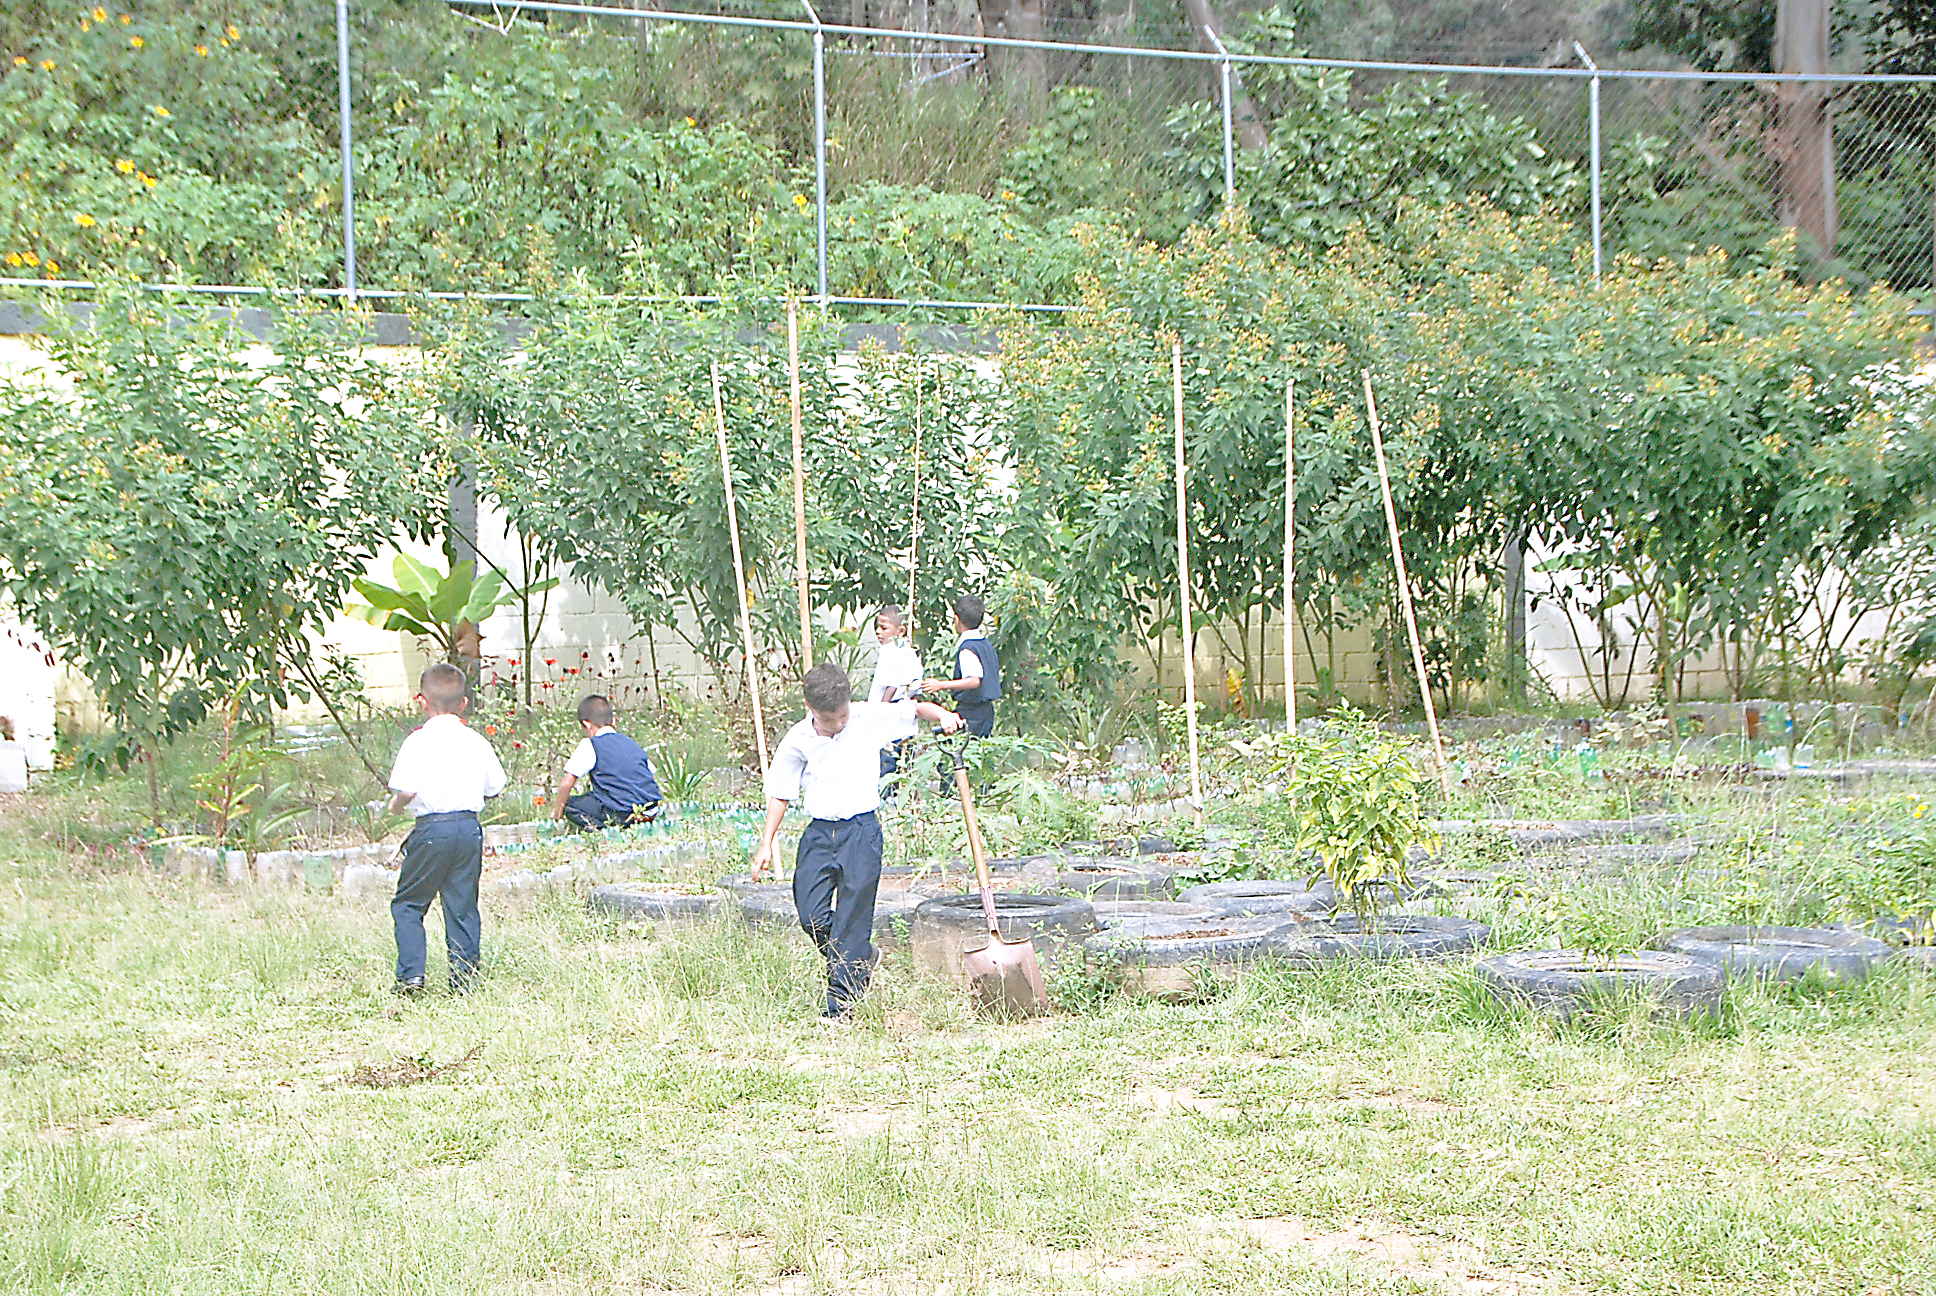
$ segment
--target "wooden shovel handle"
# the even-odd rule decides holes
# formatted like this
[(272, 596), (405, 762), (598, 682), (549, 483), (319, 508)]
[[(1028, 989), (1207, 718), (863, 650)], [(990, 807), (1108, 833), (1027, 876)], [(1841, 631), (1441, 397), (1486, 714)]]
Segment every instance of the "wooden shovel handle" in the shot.
[(980, 832), (965, 760), (965, 744), (958, 744), (951, 749), (954, 779), (962, 806), (984, 914), (991, 938), (1000, 941), (999, 925), (992, 891), (992, 881), (987, 865), (984, 845)]

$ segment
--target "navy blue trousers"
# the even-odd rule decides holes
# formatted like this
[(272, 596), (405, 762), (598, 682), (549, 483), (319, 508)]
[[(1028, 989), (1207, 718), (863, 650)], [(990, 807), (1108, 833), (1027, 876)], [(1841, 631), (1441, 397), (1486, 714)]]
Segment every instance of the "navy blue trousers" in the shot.
[(637, 822), (648, 822), (657, 818), (661, 803), (653, 802), (646, 806), (617, 809), (600, 800), (594, 792), (568, 798), (563, 811), (567, 821), (579, 828), (596, 829), (611, 826), (625, 826)]
[(866, 993), (876, 955), (871, 937), (883, 856), (883, 837), (877, 814), (869, 812), (847, 820), (812, 820), (799, 838), (792, 892), (802, 928), (827, 960), (827, 1016), (842, 1015)]
[(995, 705), (991, 702), (959, 703), (957, 709), (963, 720), (969, 734), (976, 737), (992, 737), (995, 715)]
[(397, 979), (404, 980), (425, 976), (427, 956), (424, 920), (433, 898), (442, 906), (451, 985), (461, 989), (476, 973), (481, 963), (481, 925), (479, 894), (482, 866), (482, 831), (475, 813), (460, 812), (419, 816), (403, 845), (399, 879), (391, 907), (397, 947)]

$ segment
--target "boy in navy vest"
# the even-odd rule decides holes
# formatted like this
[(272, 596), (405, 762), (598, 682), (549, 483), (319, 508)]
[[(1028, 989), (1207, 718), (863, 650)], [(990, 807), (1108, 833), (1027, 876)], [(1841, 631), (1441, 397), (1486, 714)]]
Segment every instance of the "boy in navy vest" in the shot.
[[(613, 729), (615, 714), (609, 698), (592, 694), (581, 701), (576, 712), (585, 736), (567, 759), (553, 807), (552, 819), (566, 818), (576, 827), (589, 829), (653, 820), (660, 810), (661, 794), (646, 753), (638, 743)], [(576, 797), (570, 795), (580, 778), (590, 777), (591, 790)]]
[(969, 593), (956, 599), (953, 610), (955, 627), (960, 638), (955, 657), (955, 679), (926, 679), (921, 687), (924, 693), (955, 692), (958, 712), (962, 717), (970, 734), (980, 737), (991, 736), (994, 725), (994, 702), (1001, 697), (1000, 664), (994, 648), (981, 631), (986, 609), (981, 598)]

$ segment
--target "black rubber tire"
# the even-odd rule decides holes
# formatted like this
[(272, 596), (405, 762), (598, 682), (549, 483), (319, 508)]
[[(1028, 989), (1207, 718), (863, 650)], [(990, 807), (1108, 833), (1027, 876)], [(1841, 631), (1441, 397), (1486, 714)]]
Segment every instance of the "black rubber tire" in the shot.
[(1491, 927), (1467, 918), (1409, 914), (1376, 915), (1365, 921), (1357, 915), (1339, 913), (1305, 930), (1309, 935), (1337, 935), (1351, 956), (1383, 961), (1404, 958), (1428, 959), (1449, 957), (1474, 951), (1491, 941)]
[(588, 909), (632, 920), (649, 921), (696, 921), (709, 917), (727, 900), (731, 899), (731, 893), (723, 890), (700, 894), (672, 890), (669, 883), (634, 881), (603, 884), (592, 888), (587, 898)]
[(1506, 829), (1507, 836), (1523, 850), (1535, 847), (1567, 846), (1595, 842), (1616, 842), (1623, 838), (1632, 839), (1665, 840), (1673, 836), (1673, 825), (1664, 818), (1645, 816), (1622, 820), (1557, 821)]
[(1177, 853), (1177, 847), (1172, 840), (1159, 836), (1138, 837), (1137, 850), (1140, 855), (1168, 855)]
[(1065, 856), (1060, 859), (1052, 880), (1052, 889), (1092, 900), (1146, 900), (1165, 899), (1174, 894), (1175, 868), (1132, 857)]
[(928, 898), (905, 892), (877, 892), (872, 933), (872, 938), (879, 947), (900, 949), (907, 948), (910, 943), (914, 917), (920, 906)]
[(1305, 913), (1310, 914), (1329, 913), (1336, 905), (1336, 891), (1327, 880), (1310, 883), (1289, 881), (1237, 881), (1204, 884), (1186, 889), (1177, 896), (1178, 901), (1204, 905), (1229, 916)]
[(1681, 840), (1665, 842), (1603, 843), (1574, 845), (1566, 850), (1564, 858), (1614, 866), (1633, 864), (1680, 865), (1692, 861), (1698, 853), (1698, 844), (1692, 841)]
[(791, 884), (778, 879), (776, 874), (770, 871), (761, 879), (756, 881), (747, 871), (725, 876), (719, 879), (718, 885), (721, 890), (729, 892), (736, 897), (742, 897), (775, 887), (788, 888)]
[(1896, 960), (1911, 966), (1917, 967), (1926, 972), (1936, 973), (1936, 946), (1928, 945), (1912, 945), (1897, 949), (1895, 956)]
[(1893, 953), (1892, 947), (1879, 939), (1857, 933), (1816, 928), (1730, 926), (1685, 928), (1665, 933), (1655, 941), (1657, 947), (1712, 963), (1730, 973), (1773, 983), (1793, 982), (1813, 973), (1832, 982), (1859, 982)]
[(737, 902), (738, 913), (746, 923), (757, 930), (770, 931), (798, 930), (798, 917), (789, 886), (775, 885), (739, 895)]
[(1153, 919), (1178, 919), (1196, 921), (1215, 919), (1220, 915), (1211, 907), (1176, 901), (1135, 900), (1112, 901), (1104, 900), (1091, 902), (1099, 929), (1108, 930), (1135, 921)]
[[(1033, 940), (1039, 964), (1045, 971), (1058, 966), (1071, 948), (1079, 950), (1081, 940), (1096, 930), (1093, 908), (1087, 900), (1050, 895), (1007, 891), (994, 893), (998, 929), (1004, 941)], [(916, 963), (926, 970), (957, 980), (961, 975), (961, 956), (987, 945), (988, 934), (978, 893), (963, 894), (923, 900), (915, 911), (911, 929), (911, 943)]]
[(1635, 995), (1650, 1000), (1656, 1019), (1718, 1016), (1726, 990), (1726, 976), (1718, 965), (1671, 952), (1642, 950), (1608, 957), (1574, 950), (1514, 951), (1481, 959), (1473, 967), (1478, 978), (1498, 1000), (1565, 1021), (1618, 995)]
[(1088, 937), (1084, 942), (1085, 953), (1098, 964), (1111, 969), (1127, 964), (1172, 967), (1193, 963), (1242, 967), (1271, 956), (1273, 935), (1285, 924), (1270, 918), (1236, 918), (1213, 916), (1207, 920), (1183, 918), (1148, 918), (1131, 920)]
[(1483, 870), (1465, 870), (1453, 868), (1436, 868), (1409, 873), (1408, 878), (1413, 887), (1412, 898), (1429, 899), (1498, 895), (1502, 887), (1509, 886), (1516, 874)]

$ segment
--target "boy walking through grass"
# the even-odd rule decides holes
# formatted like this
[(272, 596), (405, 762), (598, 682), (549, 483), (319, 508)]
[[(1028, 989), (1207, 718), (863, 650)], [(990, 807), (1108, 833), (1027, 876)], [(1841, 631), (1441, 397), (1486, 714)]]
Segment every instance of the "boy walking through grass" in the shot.
[(792, 892), (801, 925), (826, 960), (828, 988), (824, 1018), (845, 1019), (866, 991), (876, 959), (872, 933), (884, 844), (879, 821), (879, 752), (883, 746), (912, 736), (919, 720), (927, 720), (952, 733), (962, 723), (957, 715), (927, 702), (853, 703), (850, 679), (839, 665), (826, 662), (809, 670), (802, 683), (808, 715), (786, 732), (765, 776), (768, 811), (760, 845), (750, 864), (755, 879), (772, 866), (776, 835), (791, 802), (799, 801), (811, 820), (798, 841)]
[(478, 902), (482, 865), (482, 833), (478, 817), (486, 799), (500, 794), (507, 779), (490, 743), (462, 722), (469, 702), (467, 677), (454, 666), (439, 663), (423, 670), (416, 699), (426, 722), (403, 741), (388, 781), (392, 814), (409, 808), (416, 822), (404, 841), (397, 889), (391, 906), (397, 949), (395, 993), (413, 998), (424, 993), (427, 953), (423, 921), (433, 898), (442, 904), (451, 990), (461, 993), (469, 987), (481, 965), (481, 919)]

